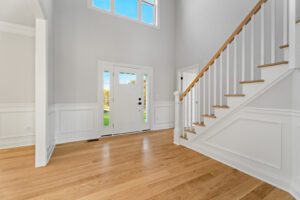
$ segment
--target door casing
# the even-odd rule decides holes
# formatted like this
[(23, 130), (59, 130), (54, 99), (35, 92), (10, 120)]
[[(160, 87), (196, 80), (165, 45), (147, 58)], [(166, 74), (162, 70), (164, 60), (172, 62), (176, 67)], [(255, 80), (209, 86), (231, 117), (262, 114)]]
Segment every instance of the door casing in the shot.
[(111, 105), (110, 110), (110, 114), (111, 122), (109, 127), (104, 127), (103, 124), (103, 73), (105, 70), (109, 70), (110, 72), (114, 72), (114, 68), (123, 68), (121, 67), (127, 68), (131, 68), (137, 70), (139, 70), (148, 75), (149, 85), (149, 119), (148, 126), (144, 129), (149, 129), (151, 130), (153, 126), (154, 118), (153, 114), (154, 112), (154, 103), (153, 105), (154, 100), (153, 96), (154, 92), (153, 83), (153, 68), (151, 67), (140, 66), (128, 64), (110, 62), (102, 61), (98, 61), (98, 76), (97, 99), (98, 97), (97, 104), (97, 124), (99, 136), (113, 134), (118, 134), (117, 130), (115, 129), (113, 125), (115, 121), (115, 117), (117, 114), (117, 110), (115, 110), (113, 105), (114, 97), (115, 97), (114, 92), (115, 92), (113, 87), (114, 83), (114, 78), (110, 78), (110, 85), (112, 86), (110, 89), (111, 94), (110, 99)]

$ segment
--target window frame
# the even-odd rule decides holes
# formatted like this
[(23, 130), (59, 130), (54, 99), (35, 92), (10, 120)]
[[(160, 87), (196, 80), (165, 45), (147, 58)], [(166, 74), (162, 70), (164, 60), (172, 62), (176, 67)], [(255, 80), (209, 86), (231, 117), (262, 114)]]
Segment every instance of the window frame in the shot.
[[(88, 8), (93, 10), (98, 11), (102, 13), (111, 15), (116, 16), (123, 19), (127, 19), (129, 21), (133, 22), (150, 27), (158, 29), (160, 29), (160, 25), (159, 21), (160, 15), (159, 16), (160, 8), (160, 0), (154, 0), (154, 3), (152, 3), (147, 0), (137, 0), (138, 4), (137, 6), (138, 8), (138, 17), (137, 19), (133, 19), (127, 16), (119, 14), (115, 12), (115, 0), (109, 0), (110, 2), (110, 11), (108, 11), (104, 9), (98, 8), (93, 6), (93, 0), (87, 0), (88, 4)], [(144, 3), (154, 6), (154, 24), (149, 24), (142, 21), (142, 3)]]

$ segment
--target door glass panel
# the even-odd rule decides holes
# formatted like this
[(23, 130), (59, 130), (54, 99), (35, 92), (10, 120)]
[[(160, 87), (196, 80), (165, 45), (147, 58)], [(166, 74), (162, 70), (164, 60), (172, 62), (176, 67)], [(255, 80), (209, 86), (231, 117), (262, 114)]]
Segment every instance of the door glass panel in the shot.
[(120, 72), (119, 75), (119, 84), (122, 85), (135, 85), (136, 83), (137, 78), (136, 74), (132, 73)]
[(144, 103), (143, 101), (144, 109), (144, 123), (148, 123), (148, 119), (149, 107), (149, 84), (148, 75), (146, 74), (144, 74), (143, 87)]
[(111, 73), (108, 71), (104, 71), (103, 74), (103, 108), (103, 126), (105, 127), (109, 127), (110, 125), (110, 81)]

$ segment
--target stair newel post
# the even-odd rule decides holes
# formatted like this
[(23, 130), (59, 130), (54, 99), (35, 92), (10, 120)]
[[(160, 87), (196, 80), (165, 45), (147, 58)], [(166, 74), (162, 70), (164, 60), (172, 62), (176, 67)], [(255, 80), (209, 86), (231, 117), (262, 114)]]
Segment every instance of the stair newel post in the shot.
[(228, 44), (227, 49), (227, 56), (226, 63), (227, 61), (226, 70), (226, 88), (227, 86), (226, 90), (226, 93), (229, 94), (230, 94), (230, 44)]
[(213, 105), (218, 105), (217, 100), (217, 58), (214, 63), (214, 79), (213, 83), (214, 91), (214, 100)]
[(204, 122), (203, 113), (204, 115), (204, 103), (203, 105), (204, 99), (204, 91), (203, 87), (204, 89), (203, 85), (204, 81), (202, 76), (199, 81), (199, 88), (200, 94), (199, 98), (200, 102), (199, 105), (200, 103), (200, 114), (199, 112), (200, 116), (199, 114), (200, 118), (200, 123), (203, 122)]
[(215, 69), (213, 64), (209, 70), (210, 70), (210, 77), (209, 81), (210, 85), (209, 89), (210, 91), (210, 99), (209, 103), (210, 113), (208, 114), (213, 115), (214, 115), (214, 107), (213, 109), (214, 97), (215, 93), (214, 92), (214, 71)]
[(223, 88), (224, 90), (223, 85), (223, 52), (221, 52), (220, 59), (220, 87), (219, 85), (220, 89), (220, 106), (223, 106), (224, 105), (223, 100), (224, 96), (223, 98)]
[(234, 47), (234, 69), (233, 73), (234, 79), (234, 94), (237, 94), (237, 81), (238, 83), (237, 76), (237, 58), (238, 60), (237, 55), (237, 35), (234, 39), (233, 43)]
[[(288, 16), (289, 22), (289, 37), (288, 35), (289, 41), (289, 64), (291, 68), (300, 68), (300, 66), (296, 66), (296, 0), (289, 0), (289, 18)], [(298, 61), (297, 65), (299, 63)]]
[(196, 122), (200, 123), (200, 119), (201, 121), (200, 117), (201, 113), (200, 115), (200, 80), (199, 80), (196, 85), (196, 91), (197, 105), (196, 121)]
[(182, 134), (183, 136), (184, 128), (184, 120), (185, 122), (184, 115), (184, 110), (183, 105), (184, 107), (183, 101), (180, 100), (181, 93), (180, 91), (176, 91), (174, 94), (175, 98), (175, 121), (174, 138), (174, 144), (179, 145), (180, 137)]
[(242, 59), (241, 57), (242, 61), (242, 81), (245, 81), (246, 79), (246, 26), (244, 26), (242, 30)]

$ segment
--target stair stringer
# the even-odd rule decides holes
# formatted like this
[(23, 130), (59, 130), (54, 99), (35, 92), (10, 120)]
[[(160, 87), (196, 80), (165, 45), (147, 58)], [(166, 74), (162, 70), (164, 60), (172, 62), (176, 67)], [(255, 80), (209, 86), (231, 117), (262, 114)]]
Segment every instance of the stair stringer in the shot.
[[(193, 134), (193, 138), (188, 135), (188, 141), (181, 140), (181, 145), (185, 146), (198, 152), (213, 158), (228, 165), (287, 191), (297, 196), (297, 194), (294, 190), (291, 182), (292, 178), (291, 159), (291, 148), (290, 146), (292, 138), (292, 122), (295, 116), (300, 123), (300, 112), (289, 112), (289, 110), (281, 110), (276, 112), (272, 111), (260, 112), (253, 109), (247, 108), (248, 105), (268, 91), (276, 88), (276, 86), (281, 84), (284, 79), (293, 75), (294, 69), (288, 69), (288, 70), (266, 87), (265, 87), (226, 115), (219, 119), (211, 126), (199, 133), (197, 128), (197, 136)], [(230, 140), (235, 140), (230, 144)], [(234, 147), (230, 148), (232, 144)], [(254, 131), (258, 129), (260, 131)]]

